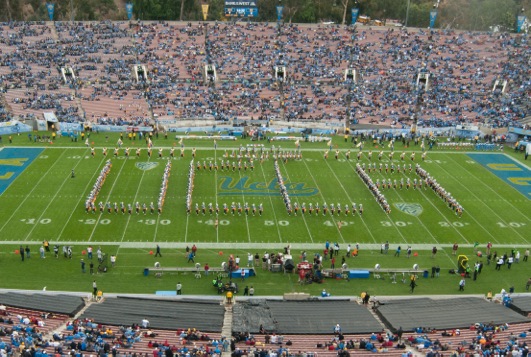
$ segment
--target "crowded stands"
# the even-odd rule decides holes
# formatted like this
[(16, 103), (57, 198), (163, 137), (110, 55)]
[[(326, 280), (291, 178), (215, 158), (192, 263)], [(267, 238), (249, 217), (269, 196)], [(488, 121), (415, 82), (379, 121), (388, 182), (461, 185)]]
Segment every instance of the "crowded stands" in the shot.
[[(145, 125), (157, 118), (215, 118), (219, 120), (284, 118), (294, 120), (335, 122), (348, 118), (354, 123), (376, 123), (409, 127), (417, 104), (416, 76), (420, 68), (431, 72), (430, 87), (424, 91), (419, 126), (437, 127), (468, 123), (484, 123), (494, 127), (519, 126), (518, 121), (527, 115), (524, 101), (531, 89), (530, 70), (526, 62), (531, 50), (520, 36), (503, 33), (475, 33), (452, 30), (437, 30), (355, 27), (285, 24), (279, 31), (274, 23), (220, 23), (112, 22), (106, 21), (97, 23), (82, 22), (76, 23), (14, 22), (1, 24), (0, 85), (4, 94), (0, 109), (0, 120), (38, 118), (45, 111), (53, 111), (62, 122), (86, 121), (110, 125)], [(213, 85), (203, 80), (203, 68), (208, 63), (216, 66), (217, 82)], [(346, 68), (357, 68), (362, 78), (356, 83), (343, 79)], [(282, 83), (275, 80), (272, 68), (277, 65), (285, 66), (287, 73)], [(506, 94), (493, 90), (495, 79), (507, 80)], [(146, 76), (136, 76), (132, 68), (136, 63), (146, 67)], [(71, 66), (74, 76), (63, 77), (60, 69)]]

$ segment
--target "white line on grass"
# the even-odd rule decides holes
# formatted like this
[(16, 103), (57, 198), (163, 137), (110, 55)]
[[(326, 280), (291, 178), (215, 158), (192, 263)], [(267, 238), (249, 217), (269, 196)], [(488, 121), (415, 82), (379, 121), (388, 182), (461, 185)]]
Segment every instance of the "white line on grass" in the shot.
[[(423, 227), (433, 239), (435, 242), (437, 246), (441, 247), (440, 243), (432, 233), (431, 230), (429, 230), (418, 216), (414, 217), (416, 218), (419, 224)], [(443, 215), (441, 211), (439, 211), (435, 205), (430, 200), (430, 202), (443, 218), (447, 220), (447, 221), (465, 241), (469, 244), (468, 240), (458, 231), (456, 227), (451, 224), (447, 218)], [(450, 260), (455, 266), (455, 262), (445, 249), (443, 250), (445, 254)], [(399, 197), (402, 201), (405, 201), (400, 194), (398, 190), (395, 189), (395, 192)], [(421, 189), (419, 189), (419, 192), (423, 195), (424, 199), (429, 201), (429, 200)], [(403, 172), (402, 171), (401, 175), (407, 177), (405, 178), (409, 177)], [(380, 174), (380, 176), (384, 177), (383, 174)]]
[[(136, 202), (138, 194), (140, 191), (142, 181), (145, 174), (146, 170), (142, 170), (142, 173), (140, 181), (137, 186), (137, 189), (134, 196), (133, 201), (133, 205)], [(132, 216), (132, 213), (127, 219), (125, 228), (123, 229), (123, 233), (120, 242), (121, 243), (123, 242), (126, 234), (126, 232)], [(120, 244), (117, 249), (116, 256), (118, 256), (118, 252), (120, 248)], [(150, 162), (152, 157), (148, 157), (148, 162)], [(128, 160), (123, 160), (126, 161)]]
[[(361, 182), (365, 189), (369, 190), (369, 192), (375, 200), (378, 207), (381, 207), (374, 196), (370, 191), (365, 183), (359, 176), (357, 172), (355, 167), (350, 160), (347, 160), (350, 166), (354, 173), (356, 178), (358, 178)], [(393, 224), (392, 225), (401, 237), (406, 244), (408, 243), (405, 237), (402, 233), (399, 228), (387, 213), (383, 212), (387, 217)], [(376, 242), (372, 233), (370, 233), (374, 240)], [(371, 232), (370, 229), (367, 231)], [(366, 223), (365, 226), (367, 227)]]
[[(122, 171), (125, 164), (128, 160), (126, 158), (123, 162), (122, 166), (119, 171), (117, 175), (116, 179), (111, 188), (109, 191), (109, 193), (105, 202), (107, 202), (111, 196), (112, 191), (117, 183), (119, 182), (119, 177)], [(103, 215), (103, 212), (100, 212), (97, 218), (96, 222), (92, 231), (90, 235), (88, 240), (89, 242), (91, 241), (96, 229), (97, 229), (98, 225), (102, 215)]]
[[(464, 185), (439, 164), (437, 164), (452, 178), (458, 182), (461, 186), (477, 199), (480, 200), (480, 198), (475, 194), (465, 185)], [(487, 231), (490, 236), (498, 243), (492, 234), (485, 228), (475, 219), (473, 217), (470, 213), (467, 213), (476, 223), (486, 231)], [(500, 217), (489, 205), (482, 205), (489, 210), (497, 217), (502, 221), (506, 221)], [(522, 235), (511, 226), (507, 224), (508, 227), (525, 242), (527, 241)], [(462, 167), (465, 171), (470, 172), (457, 162), (452, 159), (458, 166)], [(485, 184), (478, 179), (482, 184), (492, 190), (489, 186)], [(474, 174), (470, 176), (475, 177)]]
[[(249, 225), (247, 214), (244, 213), (248, 237), (248, 241), (251, 242), (251, 239)], [(245, 205), (245, 196), (243, 191), (241, 191), (242, 201), (243, 199), (242, 205)], [(241, 171), (239, 168), (238, 171), (240, 179), (241, 181), (242, 174), (241, 176)]]
[[(349, 202), (354, 202), (348, 193), (347, 189), (343, 185), (339, 179), (334, 171), (328, 162), (328, 160), (325, 160), (326, 164), (330, 170), (345, 193), (347, 195)], [(367, 230), (374, 241), (374, 243), (377, 243), (375, 238), (372, 234), (367, 224), (363, 218), (362, 214), (360, 217), (363, 224)], [(346, 157), (345, 155), (345, 159), (346, 161)], [(398, 228), (399, 227), (395, 228), (398, 229)]]
[[(308, 172), (314, 182), (316, 186), (319, 191), (319, 194), (323, 200), (323, 202), (326, 202), (326, 200), (325, 200), (321, 190), (318, 185), (316, 180), (308, 166), (306, 162), (304, 156), (302, 159), (304, 162)], [(346, 243), (346, 241), (343, 236), (337, 224), (333, 215), (330, 215), (333, 222), (334, 222), (334, 226), (335, 226), (340, 236), (343, 241), (343, 243)]]
[[(215, 188), (215, 205), (214, 209), (217, 207), (219, 207), (218, 202), (218, 194), (217, 185), (218, 181), (217, 170), (218, 169), (214, 168), (214, 176), (215, 180), (214, 184)], [(215, 145), (214, 152), (214, 164), (218, 167), (219, 167), (217, 163), (217, 148)], [(215, 227), (216, 233), (216, 242), (219, 243), (219, 224)], [(219, 220), (218, 215), (216, 212), (216, 220)]]
[[(506, 199), (495, 190), (491, 187), (480, 180), (474, 175), (470, 175), (479, 181), (493, 193), (501, 199), (505, 200)], [(516, 208), (512, 205), (507, 202), (511, 208), (525, 219), (530, 222), (531, 222), (531, 217), (525, 214), (520, 210)], [(453, 159), (452, 159), (457, 165), (461, 167), (466, 171), (470, 173), (470, 170), (467, 169)], [(490, 207), (486, 206), (486, 207), (490, 209), (495, 213)], [(477, 195), (473, 194), (476, 198), (477, 198)], [(507, 156), (511, 159), (511, 157), (505, 154)], [(521, 194), (519, 191), (517, 193)]]
[[(306, 218), (304, 214), (302, 214), (302, 216), (305, 226), (307, 230), (312, 243), (314, 242), (313, 237), (310, 230), (308, 225), (306, 221)], [(286, 176), (291, 182), (291, 180), (289, 177), (288, 171), (287, 168), (281, 160), (281, 162), (283, 167), (286, 174)], [(300, 207), (300, 202), (298, 198), (298, 197), (296, 198)]]
[(11, 215), (0, 229), (0, 232), (4, 229), (6, 225), (10, 222), (15, 215), (22, 206), (30, 197), (34, 198), (33, 194), (32, 194), (34, 190), (41, 186), (40, 185), (41, 181), (43, 181), (50, 171), (54, 168), (57, 163), (61, 161), (60, 159), (66, 152), (67, 151), (63, 151), (63, 152), (49, 168), (40, 178), (38, 182), (34, 184), (33, 188), (32, 189), (24, 198), (17, 208), (13, 210)]
[[(80, 197), (74, 208), (75, 209), (72, 209), (70, 214), (68, 218), (63, 226), (56, 239), (56, 241), (60, 241), (60, 238), (65, 230), (73, 215), (76, 210), (76, 209), (85, 198), (84, 196), (80, 196)], [(87, 192), (87, 191), (91, 184), (93, 185), (94, 183), (94, 178), (98, 173), (100, 171), (95, 170), (91, 178), (87, 183), (85, 187), (83, 192)], [(102, 159), (98, 166), (98, 167), (102, 166), (100, 165), (105, 161), (106, 157), (102, 155)]]
[[(267, 196), (269, 197), (270, 204), (271, 206), (271, 210), (273, 214), (275, 223), (277, 230), (278, 235), (280, 242), (283, 242), (277, 218), (276, 213), (272, 200), (271, 196)], [(262, 163), (259, 163), (262, 174), (264, 178), (264, 182), (267, 182), (267, 178), (266, 178)]]
[[(428, 202), (432, 205), (434, 209), (438, 211), (438, 212), (449, 225), (453, 228), (456, 233), (462, 237), (467, 244), (470, 244), (468, 240), (466, 238), (452, 223), (438, 208), (427, 196), (423, 191), (423, 190), (419, 189), (419, 191), (425, 199)], [(426, 229), (434, 238), (438, 245), (439, 245), (439, 243), (427, 228)], [(407, 178), (409, 177), (402, 172), (401, 175)], [(419, 217), (416, 217), (419, 221), (422, 224)], [(433, 190), (429, 187), (427, 188), (431, 191)], [(397, 193), (398, 195), (398, 190)]]
[[(52, 205), (56, 198), (58, 194), (66, 183), (67, 182), (73, 179), (69, 172), (63, 181), (63, 182), (56, 191), (56, 193), (51, 198), (48, 202), (47, 206), (43, 209), (37, 221), (40, 221), (50, 206)], [(24, 240), (25, 241), (29, 238), (37, 226), (36, 223), (30, 230)], [(74, 170), (78, 167), (82, 160), (84, 160), (84, 155), (81, 155), (81, 157), (74, 167)]]

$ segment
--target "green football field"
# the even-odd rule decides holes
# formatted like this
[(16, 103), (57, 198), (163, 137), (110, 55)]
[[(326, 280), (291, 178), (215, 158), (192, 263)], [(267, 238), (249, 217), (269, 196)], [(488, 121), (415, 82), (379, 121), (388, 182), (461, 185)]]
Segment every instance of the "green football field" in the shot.
[[(122, 244), (138, 242), (211, 243), (280, 243), (284, 244), (336, 242), (340, 244), (380, 244), (384, 241), (399, 244), (467, 244), (492, 242), (496, 244), (521, 245), (529, 242), (531, 220), (529, 199), (465, 153), (431, 151), (423, 162), (419, 152), (413, 162), (407, 154), (403, 161), (395, 154), (395, 172), (391, 174), (391, 162), (386, 154), (378, 161), (376, 148), (370, 161), (367, 148), (358, 162), (355, 151), (347, 161), (344, 149), (335, 160), (335, 150), (324, 160), (324, 149), (312, 148), (302, 150), (302, 159), (289, 158), (278, 163), (293, 206), (299, 205), (298, 215), (288, 214), (276, 181), (273, 155), (268, 148), (255, 148), (254, 169), (238, 166), (237, 150), (196, 148), (191, 214), (186, 213), (186, 198), (190, 163), (192, 159), (191, 147), (185, 146), (184, 158), (176, 149), (174, 158), (169, 158), (169, 147), (159, 157), (157, 148), (149, 159), (145, 148), (137, 158), (134, 147), (126, 159), (123, 148), (115, 158), (111, 149), (105, 158), (97, 147), (93, 158), (89, 148), (67, 148), (49, 147), (40, 152), (0, 196), (1, 214), (0, 235), (4, 241), (21, 242), (109, 242)], [(418, 163), (463, 206), (464, 212), (461, 218), (432, 190), (426, 187), (414, 189), (413, 184), (418, 177), (413, 166)], [(377, 165), (369, 174), (373, 182), (392, 180), (392, 188), (379, 189), (391, 206), (391, 213), (387, 215), (355, 171), (356, 163)], [(107, 159), (111, 161), (112, 167), (95, 201), (96, 212), (86, 213), (85, 201)], [(162, 214), (151, 213), (149, 207), (152, 201), (156, 209), (164, 170), (169, 159), (171, 168)], [(120, 207), (122, 202), (133, 207), (132, 214), (114, 211), (115, 203)], [(3, 148), (22, 159), (26, 149)], [(351, 209), (353, 203), (364, 207), (363, 216)], [(241, 213), (232, 214), (232, 204), (241, 206)], [(331, 214), (331, 205), (342, 207), (340, 213)], [(484, 153), (493, 160), (506, 154)], [(221, 161), (230, 162), (231, 169), (221, 169)], [(218, 226), (216, 230), (216, 203), (219, 209)], [(295, 155), (295, 148), (280, 149)], [(140, 213), (135, 212), (136, 201), (141, 205)], [(326, 216), (323, 211), (325, 203), (329, 207)], [(261, 160), (261, 151), (270, 157)], [(229, 208), (229, 214), (224, 214), (224, 204)], [(104, 206), (102, 213), (98, 207), (100, 201)], [(405, 187), (408, 179), (412, 182), (410, 188)], [(247, 215), (244, 208), (246, 203), (250, 207)], [(218, 165), (218, 169), (210, 168), (210, 163)], [(147, 214), (143, 212), (142, 205), (147, 205)], [(504, 171), (510, 172), (515, 169), (511, 166)], [(71, 178), (71, 170), (75, 170), (75, 178)], [(111, 205), (111, 213), (106, 206), (108, 201)], [(196, 203), (201, 210), (196, 215)], [(309, 214), (310, 203), (315, 207)], [(264, 214), (259, 215), (260, 204)], [(203, 203), (207, 211), (203, 215)], [(304, 205), (307, 213), (301, 213)], [(399, 173), (396, 166), (402, 167)]]
[[(403, 148), (399, 143), (390, 162), (388, 146), (376, 147), (367, 142), (358, 161), (356, 147), (337, 136), (327, 159), (323, 158), (328, 143), (301, 143), (302, 159), (291, 157), (278, 163), (293, 207), (298, 204), (298, 214), (288, 214), (277, 183), (273, 157), (277, 152), (293, 155), (297, 152), (293, 142), (254, 142), (248, 141), (220, 142), (215, 150), (213, 141), (185, 140), (183, 158), (177, 140), (165, 139), (154, 140), (153, 155), (148, 157), (145, 141), (126, 141), (117, 157), (113, 156), (115, 136), (92, 135), (95, 157), (83, 142), (73, 143), (67, 138), (60, 138), (53, 144), (29, 142), (24, 136), (16, 137), (0, 151), (0, 181), (3, 190), (0, 194), (0, 239), (3, 243), (3, 253), (12, 252), (20, 245), (31, 245), (35, 255), (41, 243), (46, 240), (52, 245), (73, 245), (77, 254), (88, 245), (107, 246), (106, 253), (119, 255), (131, 249), (153, 249), (157, 243), (165, 248), (178, 249), (195, 244), (212, 252), (225, 249), (257, 250), (266, 247), (280, 248), (289, 245), (294, 248), (320, 251), (326, 241), (337, 242), (343, 250), (348, 244), (378, 251), (381, 244), (389, 240), (391, 248), (412, 246), (414, 250), (430, 250), (434, 246), (447, 250), (455, 242), (462, 247), (484, 246), (490, 241), (496, 246), (527, 248), (531, 235), (530, 169), (521, 155), (510, 152), (475, 152), (471, 154), (457, 150), (430, 150), (422, 161), (420, 147)], [(419, 180), (414, 167), (417, 163), (464, 207), (461, 218), (431, 188), (406, 188), (406, 180)], [(391, 208), (390, 215), (384, 212), (356, 171), (357, 164), (377, 167), (368, 174), (373, 181), (396, 180), (399, 187), (380, 189)], [(86, 212), (85, 202), (107, 160), (111, 161), (112, 166), (95, 201), (96, 212)], [(192, 148), (196, 148), (191, 213), (187, 215), (186, 200), (192, 154)], [(165, 167), (170, 160), (171, 166), (162, 213), (156, 211)], [(132, 213), (115, 212), (114, 205), (123, 203), (132, 205)], [(237, 167), (240, 144), (247, 167)], [(232, 203), (242, 206), (242, 213), (232, 214)], [(341, 213), (330, 214), (332, 204), (341, 207)], [(221, 161), (230, 162), (230, 169), (221, 169)], [(255, 157), (251, 168), (246, 152)], [(131, 147), (129, 158), (123, 153), (126, 147)], [(175, 157), (169, 158), (171, 147), (175, 148)], [(103, 147), (109, 147), (106, 158), (102, 153)], [(382, 160), (378, 159), (379, 150), (384, 150)], [(324, 204), (328, 205), (328, 214), (323, 214)], [(138, 147), (142, 149), (139, 158), (135, 155)], [(136, 214), (135, 203), (140, 205), (140, 212)], [(150, 212), (151, 201), (155, 207), (155, 213)], [(224, 205), (228, 206), (229, 214), (224, 214)], [(350, 160), (346, 158), (347, 150), (351, 150)], [(247, 215), (244, 208), (246, 203), (250, 208)], [(363, 216), (359, 212), (359, 205), (363, 205)], [(100, 201), (105, 206), (102, 212), (99, 208)], [(402, 152), (406, 153), (403, 161), (399, 158)], [(353, 202), (358, 210), (352, 214)], [(163, 147), (161, 159), (157, 152)], [(106, 206), (108, 201), (111, 206), (111, 213)], [(147, 208), (145, 215), (142, 208), (143, 203)], [(396, 170), (390, 173), (393, 162)], [(335, 150), (340, 151), (336, 160)], [(219, 215), (214, 214), (218, 205)]]

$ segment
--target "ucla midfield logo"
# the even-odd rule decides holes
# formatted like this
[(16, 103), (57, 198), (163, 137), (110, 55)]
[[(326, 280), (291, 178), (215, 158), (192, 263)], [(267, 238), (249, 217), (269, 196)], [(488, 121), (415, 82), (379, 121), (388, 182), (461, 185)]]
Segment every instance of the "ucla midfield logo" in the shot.
[[(280, 196), (280, 191), (278, 185), (277, 180), (273, 179), (268, 182), (249, 182), (249, 177), (242, 177), (238, 180), (228, 176), (223, 176), (219, 178), (220, 182), (219, 186), (218, 195), (241, 195), (243, 192), (245, 195), (256, 196)], [(319, 190), (313, 187), (307, 187), (305, 183), (301, 183), (285, 182), (286, 189), (291, 197), (299, 197), (312, 196), (318, 194)]]
[(423, 210), (422, 206), (418, 203), (395, 203), (394, 206), (399, 210), (405, 213), (416, 217), (420, 215), (423, 211)]
[(147, 171), (153, 169), (158, 166), (159, 163), (157, 162), (138, 162), (134, 165), (139, 169), (145, 171)]

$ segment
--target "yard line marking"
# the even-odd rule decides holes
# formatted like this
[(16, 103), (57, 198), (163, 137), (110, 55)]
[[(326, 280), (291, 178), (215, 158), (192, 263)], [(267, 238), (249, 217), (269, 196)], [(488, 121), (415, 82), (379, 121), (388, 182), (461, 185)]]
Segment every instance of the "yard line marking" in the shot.
[[(323, 200), (323, 203), (327, 201), (325, 200), (321, 190), (318, 185), (312, 173), (303, 157), (302, 160), (304, 163), (307, 170), (319, 191), (319, 194)], [(343, 241), (343, 243), (346, 243), (346, 240), (345, 240), (333, 215), (330, 215), (331, 219), (334, 223), (334, 225), (336, 228), (339, 234), (339, 235)]]
[[(361, 182), (365, 189), (369, 190), (367, 186), (360, 177), (357, 172), (355, 167), (350, 160), (347, 160), (350, 166), (354, 173), (356, 178), (361, 181)], [(395, 229), (402, 238), (405, 243), (408, 244), (407, 240), (393, 220), (390, 216), (391, 215), (384, 213), (391, 222), (392, 222)], [(369, 192), (375, 200), (377, 205), (381, 208), (380, 204), (379, 204), (374, 196), (371, 192)], [(372, 234), (373, 233), (370, 233), (374, 240), (376, 243), (376, 240)], [(371, 232), (370, 229), (367, 231)], [(366, 227), (368, 226), (364, 223)]]
[[(503, 196), (498, 193), (498, 192), (488, 185), (484, 184), (481, 180), (477, 179), (475, 175), (471, 175), (479, 181), (492, 192), (498, 196), (501, 199), (507, 202), (509, 205), (515, 211), (523, 217), (530, 222), (531, 222), (531, 217), (527, 215), (526, 215), (520, 210), (516, 208), (505, 200)], [(470, 173), (470, 170), (468, 170), (463, 166), (454, 160), (452, 159), (455, 163), (461, 167), (466, 171)], [(519, 164), (523, 164), (519, 162), (515, 160), (515, 162), (518, 162)], [(505, 154), (507, 156), (512, 159), (511, 157)], [(476, 197), (478, 196), (474, 194), (475, 198)]]
[[(465, 185), (462, 184), (441, 165), (436, 163), (443, 170), (453, 179), (458, 182), (460, 186), (464, 188), (479, 201), (479, 197), (474, 193)], [(494, 210), (488, 205), (484, 205), (484, 207), (491, 211), (495, 216), (503, 222), (507, 222), (503, 218), (498, 215), (495, 210)], [(507, 224), (508, 227), (525, 242), (528, 242), (522, 235), (511, 226)], [(492, 234), (487, 230), (476, 220), (469, 214), (470, 217), (480, 226), (491, 235), (496, 242), (496, 240)], [(466, 171), (470, 173), (471, 172), (456, 161), (452, 159), (455, 163)], [(480, 181), (482, 180), (476, 179), (483, 184), (483, 186), (489, 187), (490, 190), (495, 191), (487, 185)], [(502, 200), (504, 198), (498, 194), (497, 194)], [(475, 179), (475, 175), (470, 175), (473, 176)], [(530, 219), (526, 217), (526, 219)], [(512, 205), (509, 206), (513, 207)]]
[[(463, 238), (467, 244), (471, 244), (470, 243), (466, 238), (451, 222), (432, 201), (423, 191), (424, 190), (419, 189), (418, 191), (420, 192), (425, 199), (425, 200), (429, 202), (432, 206), (443, 218), (455, 231), (455, 232)], [(416, 217), (420, 224), (424, 226), (429, 233), (434, 238), (438, 245), (440, 245), (431, 232), (431, 231), (426, 228), (422, 222), (419, 217)], [(401, 172), (401, 176), (403, 176), (407, 178), (410, 178), (403, 172)], [(399, 192), (395, 190), (397, 194), (401, 197), (398, 193)], [(429, 190), (432, 191), (431, 188), (428, 187)]]
[(6, 225), (10, 222), (15, 215), (22, 206), (30, 197), (33, 198), (35, 197), (32, 194), (34, 190), (41, 186), (40, 185), (40, 184), (57, 163), (61, 161), (60, 159), (67, 151), (65, 150), (56, 160), (49, 168), (44, 175), (42, 175), (38, 182), (34, 185), (33, 189), (26, 195), (22, 201), (18, 206), (13, 212), (9, 218), (0, 229), (0, 232), (4, 229)]
[[(76, 209), (85, 198), (84, 196), (81, 196), (76, 204), (74, 209), (72, 209), (70, 214), (67, 220), (63, 226), (56, 239), (58, 241), (60, 241), (60, 238), (66, 228), (66, 227), (70, 221)], [(83, 192), (87, 191), (91, 184), (94, 184), (94, 177), (100, 172), (97, 170), (95, 170), (94, 173), (91, 178), (87, 183)], [(102, 159), (98, 166), (98, 168), (99, 168), (106, 158), (105, 156), (102, 156)]]
[[(215, 180), (214, 184), (215, 188), (215, 204), (214, 211), (218, 206), (219, 208), (218, 199), (218, 192), (217, 185), (218, 181), (217, 172), (216, 166), (217, 167), (219, 167), (217, 163), (217, 145), (215, 145), (214, 154), (214, 163), (216, 167), (214, 168), (214, 178)], [(218, 226), (215, 227), (216, 233), (216, 242), (219, 243), (219, 221), (218, 222)], [(219, 220), (217, 212), (216, 215), (216, 220)]]
[[(428, 233), (433, 239), (434, 240), (436, 244), (440, 246), (440, 244), (436, 237), (433, 234), (426, 226), (418, 216), (414, 217), (418, 222)], [(394, 189), (395, 190), (391, 190), (393, 192), (399, 197), (401, 201), (406, 202), (398, 192), (398, 190)], [(377, 175), (378, 175), (385, 179), (385, 177), (381, 172), (377, 171)], [(406, 178), (410, 178), (402, 172), (401, 171), (401, 175), (405, 176)], [(390, 191), (389, 189), (388, 188), (387, 192)], [(382, 195), (384, 191), (382, 191)], [(456, 228), (454, 227), (454, 229), (458, 229)], [(423, 193), (420, 191), (419, 191), (419, 192)], [(441, 213), (440, 210), (439, 213)]]
[[(306, 218), (304, 214), (301, 214), (306, 228), (308, 232), (310, 238), (313, 244), (314, 241), (310, 230), (306, 220)], [(289, 177), (288, 171), (282, 160), (280, 160), (284, 169), (287, 178), (291, 181)], [(298, 198), (298, 197), (296, 198), (300, 207), (300, 202)]]
[[(248, 241), (251, 242), (251, 237), (250, 232), (248, 219), (247, 214), (244, 213), (248, 237)], [(241, 192), (242, 200), (243, 200), (242, 205), (245, 205), (245, 196), (243, 192), (243, 191)], [(242, 178), (241, 171), (239, 168), (238, 171), (240, 179)]]
[[(42, 211), (37, 221), (40, 221), (48, 209), (52, 204), (55, 200), (58, 194), (61, 190), (65, 183), (72, 179), (71, 174), (67, 174), (63, 182), (58, 188), (53, 196), (48, 202), (47, 206)], [(37, 224), (35, 224), (30, 230), (24, 240), (25, 241), (28, 239), (33, 232), (37, 226)], [(74, 171), (76, 169), (84, 158), (84, 155), (82, 155), (79, 160), (74, 167)]]
[[(121, 161), (123, 161), (123, 162), (122, 166), (119, 171), (118, 173), (115, 181), (111, 187), (110, 191), (109, 189), (109, 193), (107, 196), (107, 200), (106, 198), (105, 202), (108, 201), (111, 196), (112, 191), (117, 183), (119, 182), (119, 177), (122, 171), (125, 164), (128, 160), (126, 159)], [(96, 229), (97, 228), (102, 215), (103, 215), (103, 212), (100, 212), (97, 219), (93, 229), (90, 235), (88, 240), (89, 242), (91, 241)]]
[[(273, 214), (276, 227), (280, 242), (284, 241), (282, 239), (282, 238), (276, 214), (276, 211), (273, 204), (272, 199), (270, 195), (268, 195), (271, 207), (271, 210)], [(259, 163), (260, 168), (262, 172), (262, 176), (264, 177), (264, 182), (268, 182), (267, 177), (266, 179), (265, 172), (263, 167), (263, 163)], [(312, 241), (313, 243), (313, 238)]]
[[(351, 197), (331, 167), (327, 160), (325, 160), (330, 170), (333, 174), (336, 179), (339, 183), (343, 190), (347, 196), (349, 200), (349, 206), (353, 201)], [(370, 236), (371, 236), (375, 243), (377, 243), (377, 242), (374, 236), (369, 228), (363, 218), (363, 215), (360, 216), (362, 222)], [(346, 157), (345, 155), (345, 159), (346, 161)]]
[[(133, 201), (133, 205), (137, 201), (137, 197), (139, 192), (140, 192), (141, 184), (144, 176), (146, 172), (146, 170), (142, 170), (142, 174), (139, 183), (138, 183), (136, 192)], [(121, 244), (124, 240), (128, 226), (130, 222), (132, 215), (132, 213), (127, 219), (125, 228), (123, 230), (122, 238), (121, 238), (120, 242)], [(118, 256), (118, 253), (120, 249), (120, 245), (119, 245), (116, 252), (116, 256)], [(150, 162), (152, 157), (148, 157), (148, 162)], [(101, 216), (101, 214), (99, 218), (98, 216), (98, 222)], [(129, 160), (125, 160), (123, 161), (127, 161)], [(109, 195), (110, 197), (110, 193), (109, 191)], [(122, 168), (123, 170), (123, 165)]]

